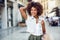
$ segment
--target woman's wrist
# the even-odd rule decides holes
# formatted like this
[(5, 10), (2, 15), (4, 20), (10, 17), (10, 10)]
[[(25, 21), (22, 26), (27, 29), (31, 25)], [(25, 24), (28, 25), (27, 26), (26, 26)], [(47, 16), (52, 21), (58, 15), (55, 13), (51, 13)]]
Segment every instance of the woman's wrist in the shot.
[(20, 7), (20, 11), (26, 11), (26, 7)]
[(45, 30), (43, 33), (44, 34), (46, 34)]
[(45, 33), (47, 32), (43, 33), (43, 35), (47, 34)]

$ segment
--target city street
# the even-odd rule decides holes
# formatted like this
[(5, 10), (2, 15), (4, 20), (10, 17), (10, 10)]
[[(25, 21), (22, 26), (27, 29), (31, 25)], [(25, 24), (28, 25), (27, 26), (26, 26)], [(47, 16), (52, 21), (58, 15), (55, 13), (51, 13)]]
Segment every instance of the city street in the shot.
[[(36, 14), (40, 15), (38, 13), (42, 14), (41, 16), (48, 20), (47, 21), (45, 20), (45, 28), (46, 28), (46, 33), (47, 34), (46, 37), (48, 39), (50, 38), (50, 40), (60, 40), (60, 26), (52, 26), (48, 24), (60, 25), (60, 0), (0, 0), (0, 40), (28, 40), (29, 37), (30, 36), (30, 33), (29, 33), (26, 31), (27, 30), (27, 28), (25, 23), (25, 18), (27, 18), (28, 19), (28, 22), (31, 21), (32, 23), (31, 24), (33, 25), (33, 27), (35, 27), (35, 24), (34, 25), (32, 24), (33, 22), (35, 22), (35, 20), (33, 20), (33, 22), (30, 20), (30, 17), (27, 18), (27, 16), (25, 15), (25, 12), (27, 15), (31, 13), (31, 14), (36, 12)], [(28, 6), (27, 4), (31, 5), (29, 3), (33, 1), (34, 2), (34, 4), (33, 3), (31, 9), (29, 7), (31, 6)], [(36, 30), (38, 29), (38, 31), (36, 31), (37, 32), (39, 33), (40, 30), (39, 29), (37, 26)], [(34, 19), (35, 16), (38, 17), (34, 14), (35, 16), (31, 15), (32, 17), (31, 18)], [(35, 6), (33, 6), (35, 4), (35, 2), (39, 4), (36, 4), (37, 5), (35, 9)], [(22, 10), (22, 13), (20, 9), (21, 7), (24, 7), (22, 8), (23, 10)], [(27, 23), (29, 25), (29, 27), (32, 27), (29, 24), (31, 23)], [(36, 21), (36, 23), (41, 21)], [(42, 8), (42, 10), (38, 8)], [(40, 16), (38, 20), (40, 20)], [(34, 10), (31, 10), (33, 8)], [(29, 10), (27, 10), (29, 8)], [(40, 12), (39, 10), (41, 10)], [(30, 11), (30, 13), (28, 11)], [(24, 27), (21, 27), (24, 26)], [(42, 6), (40, 7), (40, 6)], [(25, 9), (27, 9), (25, 10)], [(23, 17), (23, 16), (25, 16)], [(42, 18), (42, 19), (44, 19)], [(47, 21), (49, 21), (47, 22)], [(50, 22), (48, 23), (48, 22)], [(40, 4), (39, 3), (40, 3)], [(41, 5), (40, 4), (41, 4)], [(40, 6), (39, 5), (40, 5)], [(38, 6), (39, 6), (39, 7)], [(39, 11), (39, 12), (38, 11)], [(43, 13), (43, 14), (42, 13)], [(23, 15), (22, 15), (23, 14)], [(40, 27), (40, 26), (39, 26)], [(35, 28), (34, 28), (35, 29)], [(35, 30), (34, 31), (35, 31)]]
[[(1, 28), (0, 33), (0, 40), (28, 40), (28, 38), (30, 34), (27, 32), (26, 31), (26, 27), (14, 27), (10, 28), (3, 30)], [(46, 26), (47, 34), (49, 34), (50, 38), (53, 40), (60, 40), (60, 37), (59, 39), (60, 36), (59, 37), (60, 34), (60, 27), (58, 26), (49, 26), (47, 22)]]

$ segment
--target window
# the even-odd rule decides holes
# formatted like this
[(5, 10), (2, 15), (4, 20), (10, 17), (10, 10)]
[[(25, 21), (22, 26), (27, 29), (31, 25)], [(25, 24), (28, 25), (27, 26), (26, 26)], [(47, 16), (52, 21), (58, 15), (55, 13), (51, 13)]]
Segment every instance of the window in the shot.
[(0, 0), (0, 3), (4, 3), (4, 0)]

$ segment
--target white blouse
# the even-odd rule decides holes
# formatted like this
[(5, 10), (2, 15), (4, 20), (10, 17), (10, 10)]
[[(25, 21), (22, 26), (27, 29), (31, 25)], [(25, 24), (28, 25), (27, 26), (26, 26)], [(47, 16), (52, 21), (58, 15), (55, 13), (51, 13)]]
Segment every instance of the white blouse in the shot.
[(32, 16), (28, 16), (26, 22), (27, 28), (27, 32), (28, 32), (34, 35), (38, 36), (43, 34), (42, 31), (41, 21), (45, 19), (41, 16), (39, 17), (38, 22), (39, 23), (36, 23), (36, 19)]

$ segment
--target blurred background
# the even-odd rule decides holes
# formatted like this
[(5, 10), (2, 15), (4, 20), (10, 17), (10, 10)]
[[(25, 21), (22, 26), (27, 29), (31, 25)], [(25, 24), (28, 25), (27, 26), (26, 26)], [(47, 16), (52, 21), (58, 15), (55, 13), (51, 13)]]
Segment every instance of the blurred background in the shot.
[(60, 0), (0, 0), (0, 40), (27, 40), (30, 34), (27, 32), (26, 31), (27, 27), (26, 29), (27, 26), (26, 26), (24, 18), (22, 17), (19, 9), (21, 7), (27, 6), (28, 2), (35, 1), (36, 2), (40, 2), (43, 6), (43, 15), (45, 18), (46, 28), (47, 32), (51, 37), (53, 40), (60, 40), (59, 36), (60, 38), (59, 34), (60, 36)]

